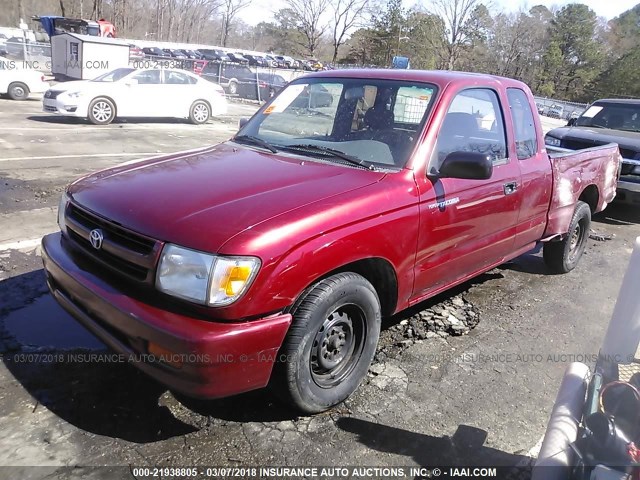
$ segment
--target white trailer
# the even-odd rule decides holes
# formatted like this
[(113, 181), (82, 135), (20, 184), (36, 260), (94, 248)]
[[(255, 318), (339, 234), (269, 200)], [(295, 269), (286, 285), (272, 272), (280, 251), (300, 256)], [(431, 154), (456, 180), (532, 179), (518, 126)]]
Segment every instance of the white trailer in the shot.
[(69, 33), (64, 33), (51, 38), (51, 70), (56, 80), (82, 80), (91, 79), (116, 68), (129, 66), (129, 44), (115, 39)]

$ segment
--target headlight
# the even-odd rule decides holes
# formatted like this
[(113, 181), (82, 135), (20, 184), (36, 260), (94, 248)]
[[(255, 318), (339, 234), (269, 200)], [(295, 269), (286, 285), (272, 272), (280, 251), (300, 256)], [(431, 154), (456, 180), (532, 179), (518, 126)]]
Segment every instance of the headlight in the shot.
[(57, 219), (58, 225), (62, 232), (66, 234), (65, 212), (69, 199), (65, 191), (62, 195), (59, 203), (57, 215)]
[(79, 91), (74, 91), (76, 92), (71, 92), (67, 94), (70, 98), (79, 98), (83, 93)]
[(548, 135), (546, 136), (545, 137), (545, 144), (551, 146), (556, 147), (560, 147), (561, 143), (561, 140), (557, 138)]
[(171, 295), (205, 305), (216, 306), (222, 306), (230, 304), (239, 298), (246, 290), (257, 273), (260, 266), (260, 260), (254, 257), (221, 257), (173, 245), (168, 243), (164, 248), (160, 260), (157, 272), (156, 283), (159, 290)]

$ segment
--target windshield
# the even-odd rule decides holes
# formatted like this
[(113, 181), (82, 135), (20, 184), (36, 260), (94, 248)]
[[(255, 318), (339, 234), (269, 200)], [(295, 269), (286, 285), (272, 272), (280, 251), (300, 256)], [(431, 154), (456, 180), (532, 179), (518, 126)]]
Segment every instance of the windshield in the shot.
[(115, 82), (120, 80), (129, 74), (136, 70), (133, 68), (119, 68), (106, 73), (95, 78), (90, 81), (97, 82)]
[(640, 132), (640, 103), (636, 104), (618, 103), (595, 103), (586, 110), (576, 121), (575, 126), (595, 127), (636, 132)]
[[(278, 149), (289, 150), (324, 159), (331, 154), (328, 149), (378, 167), (399, 168), (404, 166), (416, 142), (435, 96), (436, 86), (424, 83), (375, 79), (331, 79), (318, 78), (294, 81), (254, 116), (239, 132), (238, 136), (251, 136), (265, 142)], [(315, 148), (299, 149), (304, 146)]]

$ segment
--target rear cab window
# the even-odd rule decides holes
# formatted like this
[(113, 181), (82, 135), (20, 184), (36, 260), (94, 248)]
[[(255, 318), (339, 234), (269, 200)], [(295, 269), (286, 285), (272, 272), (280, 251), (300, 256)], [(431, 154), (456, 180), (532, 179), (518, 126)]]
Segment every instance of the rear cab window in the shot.
[(507, 95), (513, 121), (515, 139), (517, 156), (518, 160), (525, 160), (536, 155), (538, 148), (537, 137), (533, 113), (530, 107), (527, 96), (523, 90), (516, 88), (507, 88)]

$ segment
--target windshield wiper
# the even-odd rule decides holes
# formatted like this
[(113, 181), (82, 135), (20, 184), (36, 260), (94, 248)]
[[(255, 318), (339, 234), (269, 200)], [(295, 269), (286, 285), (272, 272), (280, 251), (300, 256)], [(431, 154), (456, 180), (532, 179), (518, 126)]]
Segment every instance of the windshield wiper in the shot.
[(362, 159), (357, 158), (339, 150), (312, 144), (295, 144), (293, 145), (283, 145), (282, 148), (286, 149), (290, 149), (298, 151), (310, 151), (320, 153), (326, 156), (328, 156), (342, 159), (352, 164), (357, 165), (372, 170), (376, 170), (376, 167), (372, 163)]
[(232, 140), (239, 143), (244, 143), (259, 146), (268, 150), (272, 153), (277, 153), (278, 149), (270, 143), (264, 140), (254, 136), (248, 135), (236, 135)]

